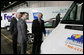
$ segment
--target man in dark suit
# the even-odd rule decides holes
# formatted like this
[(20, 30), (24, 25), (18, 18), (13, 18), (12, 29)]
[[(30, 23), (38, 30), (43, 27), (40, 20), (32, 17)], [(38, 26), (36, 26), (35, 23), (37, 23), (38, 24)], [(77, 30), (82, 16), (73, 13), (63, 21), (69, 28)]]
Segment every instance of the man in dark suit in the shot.
[(17, 54), (17, 32), (18, 34), (17, 29), (17, 22), (18, 20), (21, 16), (19, 12), (16, 14), (16, 17), (13, 17), (11, 20), (10, 27), (10, 31), (12, 35), (13, 45), (13, 53), (16, 54)]
[(25, 20), (28, 18), (28, 13), (24, 12), (23, 11), (22, 16), (17, 23), (18, 36), (18, 40), (17, 41), (19, 45), (20, 49), (19, 47), (19, 54), (26, 54), (27, 44), (27, 25)]
[(38, 15), (38, 19), (33, 20), (32, 27), (32, 32), (34, 35), (34, 40), (33, 45), (32, 54), (39, 54), (40, 52), (40, 47), (42, 42), (42, 38), (43, 32), (45, 35), (45, 32), (44, 21), (41, 19), (43, 15), (44, 14), (40, 13)]

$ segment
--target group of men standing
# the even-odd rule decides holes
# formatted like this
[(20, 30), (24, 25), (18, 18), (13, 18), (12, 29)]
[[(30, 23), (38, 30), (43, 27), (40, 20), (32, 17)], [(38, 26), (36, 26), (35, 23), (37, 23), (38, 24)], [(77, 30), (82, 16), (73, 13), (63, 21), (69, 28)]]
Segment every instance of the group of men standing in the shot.
[[(11, 35), (12, 33), (13, 45), (13, 53), (16, 54), (26, 54), (27, 44), (27, 33), (28, 29), (27, 31), (27, 25), (25, 20), (28, 18), (29, 14), (25, 12), (24, 11), (21, 15), (20, 12), (17, 12), (16, 17), (13, 17), (11, 21), (10, 27)], [(33, 20), (32, 25), (32, 32), (34, 35), (34, 39), (32, 51), (32, 54), (40, 54), (40, 47), (42, 42), (42, 38), (43, 32), (45, 35), (45, 32), (44, 21), (41, 19), (43, 15), (44, 14), (40, 13), (38, 15), (38, 19)], [(17, 51), (17, 43), (19, 46), (19, 51)]]

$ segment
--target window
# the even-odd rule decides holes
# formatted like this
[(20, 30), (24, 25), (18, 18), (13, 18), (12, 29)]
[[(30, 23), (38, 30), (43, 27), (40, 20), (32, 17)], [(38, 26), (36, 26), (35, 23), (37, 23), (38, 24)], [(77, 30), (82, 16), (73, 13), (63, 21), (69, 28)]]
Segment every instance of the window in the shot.
[(82, 4), (77, 4), (77, 9), (78, 7), (77, 12), (77, 19), (75, 20), (80, 20), (81, 17), (79, 16), (81, 16)]
[(70, 16), (66, 19), (69, 20), (74, 20), (75, 19), (76, 7), (77, 6), (75, 6), (69, 15)]
[(55, 26), (56, 20), (53, 20), (56, 18), (50, 18), (52, 19), (44, 23), (46, 29), (47, 28), (55, 28), (56, 24)]
[(70, 8), (67, 12), (61, 23), (72, 24), (83, 24), (83, 16), (82, 7), (83, 3), (78, 4), (80, 3), (76, 3), (73, 7), (73, 4), (71, 8), (70, 6)]

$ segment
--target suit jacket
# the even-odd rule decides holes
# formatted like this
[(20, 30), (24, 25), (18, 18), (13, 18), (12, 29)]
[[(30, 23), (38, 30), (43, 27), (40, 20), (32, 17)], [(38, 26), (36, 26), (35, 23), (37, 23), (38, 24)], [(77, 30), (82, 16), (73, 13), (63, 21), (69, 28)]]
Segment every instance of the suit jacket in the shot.
[(11, 20), (10, 27), (10, 31), (12, 35), (17, 35), (18, 31), (17, 33), (17, 21), (15, 17), (14, 16)]
[(45, 21), (41, 20), (41, 26), (40, 24), (38, 20), (39, 19), (35, 19), (34, 21), (33, 19), (32, 28), (32, 32), (33, 34), (37, 34), (44, 33), (45, 35), (45, 31), (44, 22)]
[(27, 41), (27, 27), (26, 22), (22, 19), (20, 18), (18, 22), (17, 23), (18, 36), (18, 41), (17, 39), (18, 43), (25, 43), (23, 42)]

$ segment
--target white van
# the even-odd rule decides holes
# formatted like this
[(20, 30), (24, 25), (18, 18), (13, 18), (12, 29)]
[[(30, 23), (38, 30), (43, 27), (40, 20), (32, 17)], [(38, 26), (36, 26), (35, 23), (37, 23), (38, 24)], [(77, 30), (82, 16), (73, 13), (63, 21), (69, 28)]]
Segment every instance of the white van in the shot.
[(43, 42), (41, 46), (41, 54), (83, 54), (83, 2), (77, 3), (79, 2), (73, 2), (71, 6), (67, 12), (62, 20), (58, 25), (46, 38)]
[(12, 12), (8, 13), (1, 13), (1, 18), (2, 16), (1, 23), (1, 28), (7, 28), (7, 30), (9, 30), (10, 22), (12, 17), (15, 17), (16, 13), (15, 12)]

